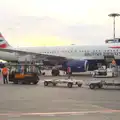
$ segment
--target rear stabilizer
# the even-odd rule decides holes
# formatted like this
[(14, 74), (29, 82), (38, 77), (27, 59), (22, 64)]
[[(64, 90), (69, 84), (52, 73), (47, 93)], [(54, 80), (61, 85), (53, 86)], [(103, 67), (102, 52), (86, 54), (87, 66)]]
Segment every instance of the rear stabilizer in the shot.
[(0, 35), (0, 48), (4, 48), (2, 49), (7, 48), (11, 48), (11, 47), (7, 41), (5, 39), (2, 34), (1, 32)]

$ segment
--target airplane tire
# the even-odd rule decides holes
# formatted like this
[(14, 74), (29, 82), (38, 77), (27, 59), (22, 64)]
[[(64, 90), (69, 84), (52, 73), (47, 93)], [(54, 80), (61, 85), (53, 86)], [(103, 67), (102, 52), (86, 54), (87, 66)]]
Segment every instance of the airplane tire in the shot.
[(53, 68), (52, 72), (52, 76), (58, 76), (59, 74), (59, 70), (54, 70)]
[(16, 80), (12, 82), (15, 84), (18, 84), (18, 80)]

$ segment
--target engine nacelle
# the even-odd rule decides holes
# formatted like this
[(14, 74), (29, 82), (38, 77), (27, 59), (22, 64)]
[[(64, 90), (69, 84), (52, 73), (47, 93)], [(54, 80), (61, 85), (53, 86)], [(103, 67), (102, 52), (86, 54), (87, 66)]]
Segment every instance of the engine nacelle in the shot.
[(66, 71), (68, 67), (71, 67), (71, 72), (84, 72), (88, 71), (89, 65), (87, 60), (71, 60), (66, 62), (62, 65), (64, 70)]

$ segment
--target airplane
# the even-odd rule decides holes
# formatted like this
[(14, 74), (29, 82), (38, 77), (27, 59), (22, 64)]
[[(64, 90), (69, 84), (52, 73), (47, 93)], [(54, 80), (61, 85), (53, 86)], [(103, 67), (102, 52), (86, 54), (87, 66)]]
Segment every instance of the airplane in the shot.
[[(42, 58), (51, 61), (62, 61), (60, 62), (64, 67), (65, 70), (67, 66), (71, 66), (76, 71), (83, 72), (96, 69), (97, 65), (100, 64), (105, 64), (105, 59), (109, 60), (114, 59), (116, 60), (117, 65), (120, 65), (120, 38), (116, 38), (116, 40), (119, 42), (115, 42), (108, 44), (110, 40), (105, 44), (101, 45), (78, 45), (60, 46), (49, 46), (31, 47), (24, 47), (14, 48), (11, 46), (9, 44), (4, 38), (0, 32), (0, 59), (8, 61), (18, 61), (18, 56), (25, 55), (29, 54), (37, 56), (42, 59)], [(112, 40), (114, 41), (113, 38)]]

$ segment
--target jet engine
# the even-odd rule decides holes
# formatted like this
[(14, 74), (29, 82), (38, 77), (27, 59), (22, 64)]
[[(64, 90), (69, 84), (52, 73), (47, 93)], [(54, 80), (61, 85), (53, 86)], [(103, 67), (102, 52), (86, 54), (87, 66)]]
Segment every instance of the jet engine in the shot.
[(68, 67), (71, 67), (71, 72), (84, 72), (88, 71), (89, 65), (87, 60), (72, 60), (65, 62), (62, 66), (65, 71), (66, 71)]

